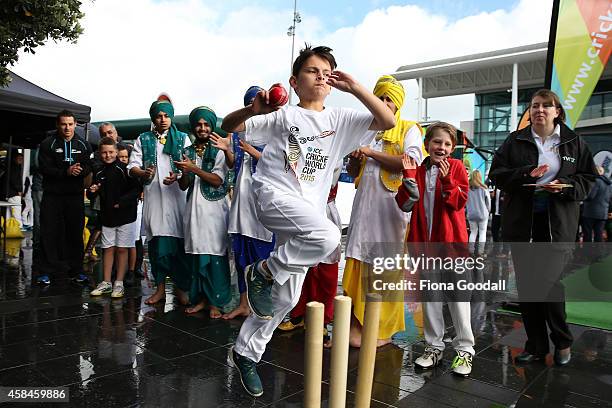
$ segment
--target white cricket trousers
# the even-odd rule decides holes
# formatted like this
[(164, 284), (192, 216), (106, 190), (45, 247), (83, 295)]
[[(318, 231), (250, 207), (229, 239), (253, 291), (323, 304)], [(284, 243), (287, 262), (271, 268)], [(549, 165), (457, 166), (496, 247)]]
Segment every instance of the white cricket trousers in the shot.
[(259, 362), (274, 331), (284, 318), (298, 302), (307, 269), (317, 264), (336, 249), (340, 241), (340, 232), (337, 226), (327, 218), (325, 208), (318, 209), (300, 197), (277, 191), (265, 186), (256, 191), (257, 213), (260, 222), (269, 230), (275, 234), (276, 247), (267, 260), (267, 264), (274, 278), (271, 294), (274, 316), (271, 320), (263, 320), (252, 314), (244, 321), (234, 347), (235, 352), (254, 361)]
[[(466, 351), (473, 355), (476, 354), (473, 347), (475, 342), (471, 326), (471, 313), (470, 302), (448, 302), (448, 306), (456, 333), (456, 335), (452, 342), (454, 349), (460, 351)], [(424, 336), (427, 344), (442, 351), (446, 348), (443, 339), (445, 331), (445, 326), (443, 314), (443, 302), (423, 302), (424, 316)]]

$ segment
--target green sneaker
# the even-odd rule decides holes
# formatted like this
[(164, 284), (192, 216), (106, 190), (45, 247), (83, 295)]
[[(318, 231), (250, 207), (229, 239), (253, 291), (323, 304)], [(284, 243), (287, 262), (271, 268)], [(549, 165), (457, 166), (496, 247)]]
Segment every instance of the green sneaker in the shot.
[(94, 290), (90, 292), (91, 297), (92, 296), (100, 296), (102, 295), (111, 293), (113, 290), (112, 283), (103, 281), (98, 284), (98, 286)]
[(262, 319), (271, 320), (274, 316), (271, 299), (271, 290), (273, 283), (273, 281), (266, 278), (259, 272), (258, 267), (259, 261), (247, 266), (245, 269), (246, 291), (248, 304), (255, 315)]
[(456, 351), (457, 354), (453, 360), (451, 367), (452, 372), (457, 375), (467, 377), (471, 373), (472, 369), (472, 361), (473, 357), (469, 352), (463, 351)]
[(263, 393), (263, 389), (261, 381), (256, 369), (256, 363), (246, 357), (241, 356), (236, 353), (233, 346), (228, 350), (228, 361), (230, 365), (238, 369), (241, 382), (247, 393), (255, 397), (260, 397)]

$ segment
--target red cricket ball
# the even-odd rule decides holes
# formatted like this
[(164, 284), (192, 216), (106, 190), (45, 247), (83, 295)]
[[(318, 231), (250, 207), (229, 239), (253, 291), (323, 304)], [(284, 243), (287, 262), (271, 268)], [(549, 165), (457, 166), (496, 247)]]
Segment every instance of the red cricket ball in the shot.
[(269, 94), (269, 104), (273, 106), (282, 106), (288, 102), (288, 94), (286, 90), (280, 83), (275, 83), (277, 84), (272, 85), (268, 92)]

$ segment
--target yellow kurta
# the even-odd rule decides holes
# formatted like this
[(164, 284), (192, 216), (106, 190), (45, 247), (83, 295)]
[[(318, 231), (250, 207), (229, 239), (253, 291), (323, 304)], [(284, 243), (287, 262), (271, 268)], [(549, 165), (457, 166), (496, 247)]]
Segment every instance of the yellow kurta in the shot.
[[(343, 289), (347, 296), (351, 297), (353, 304), (353, 314), (363, 326), (365, 310), (365, 302), (364, 277), (373, 275), (367, 271), (373, 266), (352, 258), (347, 258), (343, 276)], [(404, 301), (395, 301), (391, 302), (382, 302), (381, 309), (379, 327), (378, 339), (387, 339), (396, 333), (405, 330), (404, 305)], [(401, 278), (401, 271), (396, 275), (397, 279), (392, 279), (390, 271), (385, 271), (385, 281), (399, 281)]]

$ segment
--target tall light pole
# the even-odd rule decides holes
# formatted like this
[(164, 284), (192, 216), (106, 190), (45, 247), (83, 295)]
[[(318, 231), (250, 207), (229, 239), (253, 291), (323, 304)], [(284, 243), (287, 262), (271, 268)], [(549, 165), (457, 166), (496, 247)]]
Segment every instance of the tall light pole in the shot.
[[(296, 29), (296, 25), (301, 22), (301, 17), (297, 10), (297, 0), (294, 0), (293, 24), (288, 28), (287, 35), (292, 37), (291, 57), (290, 66), (290, 76), (292, 70), (294, 55), (295, 35)], [(289, 87), (289, 98), (288, 103), (291, 104), (292, 96), (292, 89), (293, 88)]]

